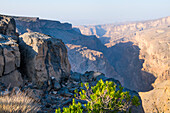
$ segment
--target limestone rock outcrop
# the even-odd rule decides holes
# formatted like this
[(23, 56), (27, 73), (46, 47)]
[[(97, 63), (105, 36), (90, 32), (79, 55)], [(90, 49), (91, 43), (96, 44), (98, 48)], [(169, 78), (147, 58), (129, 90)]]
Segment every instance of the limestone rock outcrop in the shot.
[(48, 80), (51, 77), (55, 77), (55, 78), (58, 82), (62, 82), (60, 81), (63, 80), (67, 79), (70, 73), (70, 66), (67, 55), (67, 50), (64, 44), (60, 39), (56, 39), (46, 35), (40, 33), (34, 32), (30, 33), (26, 33), (20, 36), (19, 42), (19, 46), (21, 54), (21, 72), (31, 81), (39, 85), (43, 85), (43, 82)]
[(18, 44), (16, 43), (15, 42), (11, 37), (0, 34), (0, 81), (6, 84), (7, 85), (11, 84), (11, 86), (19, 86), (23, 84), (23, 80), (22, 79), (21, 74), (18, 70), (18, 69), (20, 66), (20, 54)]
[(0, 15), (0, 81), (6, 84), (7, 85), (15, 86), (19, 86), (23, 84), (23, 80), (19, 71), (20, 63), (20, 54), (18, 44), (15, 42), (17, 42), (16, 29), (15, 20), (13, 18), (2, 15)]
[(14, 18), (9, 17), (2, 15), (0, 15), (0, 34), (2, 34), (10, 36), (14, 36), (16, 32), (16, 26)]

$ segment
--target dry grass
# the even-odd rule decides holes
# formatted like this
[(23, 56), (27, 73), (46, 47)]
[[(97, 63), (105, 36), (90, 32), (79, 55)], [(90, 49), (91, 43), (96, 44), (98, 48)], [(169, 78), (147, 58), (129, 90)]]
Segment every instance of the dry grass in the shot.
[(13, 92), (12, 94), (4, 96), (0, 96), (0, 113), (36, 113), (40, 108), (36, 101), (35, 100), (31, 98), (30, 97), (29, 95), (22, 92), (16, 93)]

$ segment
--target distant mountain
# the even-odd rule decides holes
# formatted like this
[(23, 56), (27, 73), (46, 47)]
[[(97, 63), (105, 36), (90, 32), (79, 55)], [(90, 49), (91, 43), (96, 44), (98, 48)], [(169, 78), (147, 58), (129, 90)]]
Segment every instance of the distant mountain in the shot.
[(131, 40), (131, 39), (134, 35), (136, 31), (140, 31), (145, 30), (152, 28), (155, 28), (161, 26), (166, 26), (170, 25), (170, 16), (167, 17), (154, 20), (143, 21), (133, 22), (128, 22), (117, 24), (109, 24), (99, 25), (79, 26), (75, 26), (73, 27), (79, 28), (82, 34), (89, 35), (96, 35), (102, 42), (103, 43), (108, 47), (114, 46), (115, 44), (123, 41), (127, 41)]

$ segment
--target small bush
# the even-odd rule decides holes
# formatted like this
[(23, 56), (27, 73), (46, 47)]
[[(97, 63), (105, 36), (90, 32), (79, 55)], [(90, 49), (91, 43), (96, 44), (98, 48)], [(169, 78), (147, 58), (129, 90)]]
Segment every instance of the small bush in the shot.
[[(75, 99), (73, 99), (72, 103), (73, 104), (68, 107), (64, 107), (63, 109), (63, 113), (82, 113), (83, 111), (83, 109), (81, 103), (76, 104), (75, 101)], [(57, 111), (54, 113), (61, 113), (61, 109), (60, 108), (55, 110)]]
[(1, 96), (0, 97), (0, 113), (27, 113), (32, 112), (30, 113), (35, 113), (39, 110), (39, 106), (38, 105), (34, 100), (24, 93), (20, 92), (16, 93), (13, 93), (9, 95)]
[[(115, 113), (121, 111), (121, 112), (125, 111), (129, 111), (129, 108), (133, 105), (137, 106), (140, 105), (139, 98), (136, 96), (135, 95), (132, 99), (131, 96), (130, 97), (129, 92), (123, 92), (123, 87), (119, 86), (119, 87), (116, 87), (116, 84), (114, 82), (110, 81), (103, 82), (102, 78), (96, 85), (96, 86), (90, 88), (88, 83), (82, 84), (81, 83), (81, 87), (85, 87), (79, 93), (76, 89), (75, 92), (75, 98), (83, 100), (85, 100), (88, 102), (85, 105), (86, 108), (83, 110), (89, 113), (110, 113), (108, 112)], [(69, 112), (66, 113), (81, 113), (84, 111), (78, 112), (76, 112), (77, 106), (82, 109), (80, 106), (82, 104), (75, 104), (75, 102), (74, 101), (74, 106), (73, 108), (71, 104), (69, 108), (63, 108), (65, 109), (69, 109)], [(59, 109), (55, 110), (58, 111), (55, 113), (60, 113), (62, 111)], [(116, 88), (117, 88), (119, 89), (117, 90)], [(60, 112), (58, 112), (59, 110)]]

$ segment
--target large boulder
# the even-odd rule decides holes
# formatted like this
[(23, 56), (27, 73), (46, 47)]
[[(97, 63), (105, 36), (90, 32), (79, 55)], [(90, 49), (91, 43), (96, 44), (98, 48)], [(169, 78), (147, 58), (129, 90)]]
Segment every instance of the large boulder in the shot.
[(20, 36), (19, 43), (21, 55), (21, 66), (22, 74), (28, 78), (28, 80), (32, 81), (40, 86), (46, 81), (50, 79), (48, 78), (54, 77), (59, 82), (63, 81), (68, 78), (68, 77), (70, 73), (70, 68), (71, 68), (69, 63), (67, 54), (67, 50), (63, 42), (59, 39), (53, 38), (49, 36), (40, 33), (34, 32), (30, 32), (32, 33), (26, 33)]
[(11, 86), (18, 86), (22, 85), (23, 81), (20, 73), (18, 70), (18, 69), (20, 66), (20, 54), (18, 46), (19, 45), (15, 43), (15, 42), (11, 37), (0, 34), (0, 81), (6, 84), (7, 85), (11, 84)]

